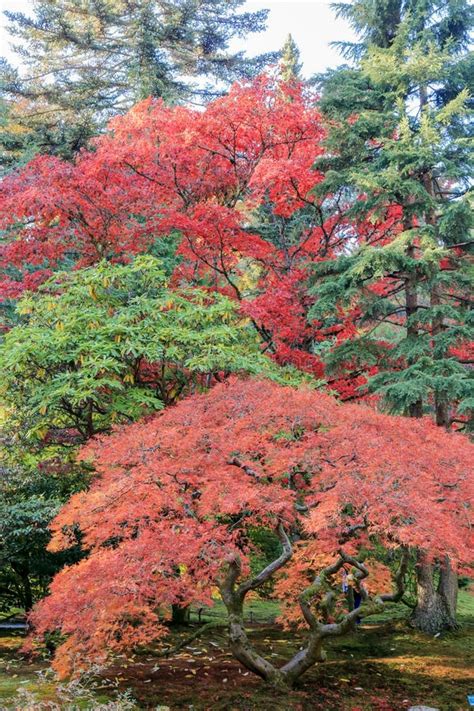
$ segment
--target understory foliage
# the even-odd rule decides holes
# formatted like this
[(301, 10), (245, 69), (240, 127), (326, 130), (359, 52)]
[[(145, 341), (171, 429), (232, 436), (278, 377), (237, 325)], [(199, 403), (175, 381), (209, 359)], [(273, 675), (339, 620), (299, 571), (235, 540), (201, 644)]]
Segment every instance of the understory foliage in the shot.
[(36, 601), (46, 594), (52, 578), (65, 564), (75, 562), (80, 554), (79, 546), (74, 546), (63, 552), (53, 553), (47, 551), (47, 545), (51, 538), (50, 523), (68, 496), (79, 488), (79, 480), (73, 476), (43, 476), (37, 471), (27, 474), (22, 470), (2, 466), (0, 484), (0, 611), (7, 613), (13, 608), (20, 608), (28, 612)]
[[(81, 451), (81, 458), (93, 462), (98, 474), (88, 491), (74, 495), (53, 522), (52, 550), (68, 549), (74, 530), (79, 526), (89, 556), (57, 574), (48, 597), (38, 605), (32, 617), (37, 635), (59, 630), (66, 637), (56, 653), (55, 668), (63, 675), (79, 671), (93, 661), (102, 663), (119, 651), (160, 639), (167, 633), (165, 622), (171, 605), (212, 604), (212, 594), (217, 586), (229, 611), (231, 648), (238, 659), (263, 678), (290, 684), (317, 660), (325, 658), (320, 645), (327, 636), (351, 631), (357, 618), (376, 612), (394, 596), (387, 594), (388, 570), (372, 559), (381, 543), (400, 559), (402, 574), (407, 552), (417, 546), (431, 558), (447, 555), (462, 566), (469, 558), (470, 535), (466, 508), (474, 493), (469, 475), (474, 447), (461, 435), (444, 433), (427, 419), (414, 422), (357, 405), (342, 405), (325, 393), (286, 387), (266, 381), (232, 379), (215, 386), (208, 394), (192, 396), (146, 421), (121, 428), (108, 437), (92, 441)], [(271, 579), (277, 579), (276, 593), (282, 601), (285, 618), (308, 625), (308, 648), (279, 671), (252, 650), (241, 621), (245, 595)], [(253, 577), (248, 566), (253, 545), (249, 533), (254, 526), (274, 530), (281, 543), (281, 555)], [(354, 586), (363, 596), (363, 605), (348, 614), (341, 599), (342, 568), (354, 575)], [(398, 595), (404, 590), (399, 576), (396, 587)]]

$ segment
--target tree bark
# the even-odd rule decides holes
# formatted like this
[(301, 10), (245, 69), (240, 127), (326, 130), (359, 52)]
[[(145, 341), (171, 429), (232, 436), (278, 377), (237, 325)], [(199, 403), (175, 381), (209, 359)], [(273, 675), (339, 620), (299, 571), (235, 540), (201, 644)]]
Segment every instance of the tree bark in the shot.
[(172, 605), (172, 614), (171, 625), (187, 625), (189, 620), (188, 619), (188, 614), (189, 610), (187, 606), (183, 607), (176, 605)]
[[(405, 288), (405, 305), (407, 324), (407, 336), (414, 339), (418, 337), (418, 325), (409, 320), (416, 316), (418, 309), (418, 295), (417, 290), (416, 275), (412, 273), (405, 278), (404, 290)], [(423, 403), (421, 399), (410, 404), (408, 408), (408, 415), (411, 417), (420, 418), (423, 414)], [(413, 260), (415, 256), (415, 250), (414, 246), (410, 244), (407, 249), (407, 256)], [(404, 229), (411, 229), (411, 221), (404, 220)]]
[(457, 610), (458, 588), (458, 577), (451, 565), (448, 557), (446, 556), (440, 571), (440, 576), (438, 588), (438, 592), (443, 601), (450, 620), (450, 627), (457, 627), (456, 614)]
[[(446, 396), (439, 392), (435, 392), (434, 395), (435, 417), (437, 425), (443, 427), (448, 431), (451, 427), (451, 421), (449, 411), (449, 403)], [(431, 290), (430, 299), (430, 303), (431, 307), (435, 307), (441, 305), (441, 298), (438, 285), (434, 285)], [(433, 320), (432, 327), (432, 335), (434, 337), (441, 333), (444, 327), (443, 320), (439, 318)]]
[[(441, 392), (435, 390), (434, 395), (435, 417), (437, 425), (449, 430), (451, 426), (449, 411), (449, 404), (446, 396)], [(442, 303), (439, 284), (435, 283), (431, 286), (430, 297), (430, 304), (431, 308), (435, 308)], [(443, 332), (444, 326), (442, 318), (438, 317), (433, 319), (432, 326), (432, 335), (435, 337)], [(428, 194), (434, 199), (433, 180), (430, 172), (424, 177), (424, 185)], [(432, 208), (426, 216), (426, 220), (427, 224), (431, 225), (436, 234), (438, 234), (436, 216)]]
[(447, 556), (440, 567), (439, 580), (437, 587), (434, 582), (434, 566), (420, 556), (417, 568), (417, 604), (411, 616), (411, 624), (421, 631), (433, 635), (448, 630), (457, 629), (456, 615), (457, 593), (457, 576), (453, 569)]
[(280, 687), (287, 686), (288, 684), (283, 674), (269, 662), (256, 652), (249, 641), (244, 625), (242, 605), (235, 600), (228, 608), (229, 628), (229, 635), (230, 647), (233, 654), (246, 668), (262, 678), (273, 686)]
[(281, 523), (279, 523), (276, 532), (282, 544), (283, 550), (279, 557), (252, 578), (236, 585), (241, 573), (241, 566), (240, 559), (236, 557), (229, 561), (227, 573), (222, 580), (219, 586), (223, 601), (227, 609), (229, 628), (229, 640), (232, 653), (245, 667), (272, 685), (278, 687), (288, 686), (285, 676), (280, 670), (256, 652), (249, 640), (245, 629), (243, 617), (243, 607), (246, 596), (250, 591), (258, 588), (263, 584), (292, 557), (292, 547), (287, 535)]

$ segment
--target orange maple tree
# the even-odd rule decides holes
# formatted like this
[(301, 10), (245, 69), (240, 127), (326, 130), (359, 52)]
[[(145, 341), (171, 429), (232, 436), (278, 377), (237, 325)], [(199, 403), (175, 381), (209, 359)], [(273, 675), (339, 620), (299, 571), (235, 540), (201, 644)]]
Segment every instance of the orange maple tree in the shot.
[[(73, 496), (54, 521), (53, 550), (67, 548), (79, 527), (88, 557), (58, 573), (51, 587), (51, 594), (38, 605), (31, 618), (37, 637), (58, 629), (66, 638), (56, 652), (55, 667), (63, 676), (94, 662), (103, 663), (115, 653), (161, 639), (167, 633), (166, 616), (171, 605), (212, 604), (212, 592), (217, 585), (228, 613), (230, 646), (236, 658), (254, 673), (275, 684), (291, 684), (316, 661), (324, 659), (323, 643), (326, 637), (351, 632), (357, 619), (380, 611), (386, 604), (401, 597), (408, 552), (416, 546), (432, 559), (446, 555), (462, 566), (469, 562), (469, 503), (474, 492), (469, 478), (474, 446), (463, 435), (444, 432), (426, 419), (416, 421), (380, 414), (361, 404), (341, 404), (323, 392), (279, 386), (269, 381), (231, 378), (206, 394), (192, 396), (150, 419), (122, 428), (110, 436), (91, 441), (81, 452), (82, 459), (94, 462), (97, 474), (89, 490)], [(256, 651), (247, 637), (242, 617), (245, 597), (269, 581), (276, 581), (275, 592), (288, 623), (303, 623), (308, 629), (307, 645), (279, 669)], [(250, 572), (251, 532), (256, 526), (273, 530), (280, 540), (280, 555), (259, 572)], [(374, 560), (374, 547), (383, 544), (401, 564), (391, 592), (387, 591), (388, 569)], [(345, 569), (363, 600), (360, 608), (348, 612), (341, 601), (341, 575)]]

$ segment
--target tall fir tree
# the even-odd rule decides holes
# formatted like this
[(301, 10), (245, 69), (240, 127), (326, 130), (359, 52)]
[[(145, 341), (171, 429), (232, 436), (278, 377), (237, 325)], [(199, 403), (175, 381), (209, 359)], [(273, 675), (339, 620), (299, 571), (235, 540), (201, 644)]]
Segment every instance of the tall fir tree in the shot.
[(8, 121), (3, 121), (0, 136), (3, 146), (3, 162), (15, 161), (35, 150), (56, 153), (68, 158), (102, 127), (112, 115), (123, 112), (136, 102), (150, 95), (172, 101), (193, 98), (204, 101), (220, 85), (255, 74), (268, 62), (275, 60), (275, 55), (264, 55), (251, 59), (246, 58), (243, 51), (234, 52), (229, 49), (230, 41), (264, 29), (267, 11), (239, 12), (244, 0), (135, 0), (128, 2), (109, 0), (37, 0), (32, 18), (20, 13), (6, 13), (9, 32), (17, 42), (14, 48), (21, 66), (18, 70), (4, 61), (0, 71), (3, 95), (8, 109)]
[[(327, 365), (335, 371), (365, 372), (369, 390), (377, 394), (391, 410), (415, 417), (431, 413), (440, 426), (471, 428), (474, 399), (472, 344), (474, 337), (472, 313), (472, 216), (469, 194), (471, 167), (469, 163), (469, 67), (473, 61), (466, 48), (472, 15), (466, 2), (362, 2), (336, 6), (359, 32), (362, 42), (344, 49), (359, 61), (354, 68), (346, 67), (327, 75), (321, 106), (329, 120), (326, 155), (316, 165), (327, 175), (318, 188), (321, 195), (338, 196), (349, 223), (345, 228), (350, 237), (338, 259), (317, 265), (314, 290), (315, 304), (311, 316), (331, 328), (343, 314), (350, 314), (355, 327), (346, 338), (337, 336), (327, 350)], [(414, 617), (416, 625), (430, 632), (455, 625), (456, 583), (445, 561), (441, 561), (437, 589), (434, 585), (431, 566), (419, 565), (418, 604)], [(385, 223), (386, 229), (369, 232), (360, 225)]]
[(293, 82), (301, 81), (301, 73), (302, 65), (300, 61), (300, 52), (298, 47), (291, 34), (289, 34), (284, 44), (281, 52), (280, 67), (280, 75), (283, 82), (287, 84)]
[[(463, 28), (458, 17), (455, 36), (448, 36), (438, 28), (449, 24), (450, 4), (445, 9), (445, 24), (439, 19), (438, 7), (415, 5), (407, 9), (389, 46), (368, 45), (357, 69), (345, 68), (328, 76), (321, 107), (330, 121), (325, 155), (316, 164), (327, 175), (317, 188), (320, 195), (343, 195), (343, 209), (353, 232), (353, 239), (345, 242), (345, 249), (337, 260), (319, 265), (316, 292), (319, 301), (312, 315), (333, 320), (338, 309), (353, 309), (359, 332), (349, 340), (339, 339), (328, 355), (329, 364), (336, 369), (351, 360), (372, 366), (376, 360), (381, 372), (370, 383), (370, 388), (383, 395), (390, 408), (416, 416), (432, 410), (439, 424), (449, 428), (458, 418), (463, 426), (473, 406), (470, 373), (470, 343), (472, 339), (469, 291), (471, 287), (472, 219), (469, 200), (470, 160), (469, 87), (458, 84), (469, 60), (464, 51), (470, 15), (466, 6)], [(360, 229), (362, 222), (387, 221), (387, 230), (375, 232), (375, 238)], [(432, 27), (428, 18), (435, 16), (437, 21)]]

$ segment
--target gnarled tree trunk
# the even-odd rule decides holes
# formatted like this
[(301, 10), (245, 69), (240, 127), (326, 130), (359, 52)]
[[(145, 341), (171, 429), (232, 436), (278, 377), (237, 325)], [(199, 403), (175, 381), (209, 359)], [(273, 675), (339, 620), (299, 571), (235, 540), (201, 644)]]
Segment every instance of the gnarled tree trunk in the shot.
[(445, 630), (457, 629), (456, 613), (457, 599), (457, 576), (453, 569), (447, 556), (440, 567), (438, 584), (436, 586), (434, 577), (435, 571), (434, 566), (420, 556), (419, 563), (417, 567), (417, 604), (411, 616), (411, 623), (418, 629), (428, 634), (437, 634)]
[[(292, 556), (292, 546), (281, 522), (276, 531), (283, 548), (281, 555), (254, 577), (238, 584), (242, 571), (239, 557), (235, 556), (227, 561), (227, 570), (218, 585), (228, 614), (230, 647), (233, 654), (245, 667), (275, 687), (292, 687), (301, 675), (319, 661), (323, 661), (327, 658), (322, 646), (325, 638), (345, 634), (353, 629), (359, 617), (380, 612), (386, 602), (398, 601), (403, 594), (404, 589), (403, 584), (408, 558), (405, 550), (399, 571), (396, 581), (397, 588), (395, 593), (382, 595), (372, 599), (361, 584), (363, 579), (369, 574), (364, 564), (340, 550), (336, 561), (322, 570), (311, 585), (301, 592), (298, 601), (303, 616), (309, 628), (308, 640), (306, 646), (295, 654), (284, 666), (277, 668), (254, 649), (246, 633), (243, 618), (243, 607), (246, 595), (252, 590), (256, 590), (281, 569)], [(312, 612), (311, 605), (314, 597), (325, 591), (325, 607), (330, 609), (335, 594), (331, 584), (332, 577), (341, 570), (345, 563), (356, 568), (355, 579), (363, 601), (361, 607), (347, 613), (339, 623), (321, 623)]]
[(457, 624), (456, 618), (457, 610), (458, 586), (458, 577), (456, 573), (453, 569), (447, 556), (440, 570), (440, 577), (438, 587), (438, 592), (444, 602), (446, 610), (452, 623), (451, 626), (456, 628)]

